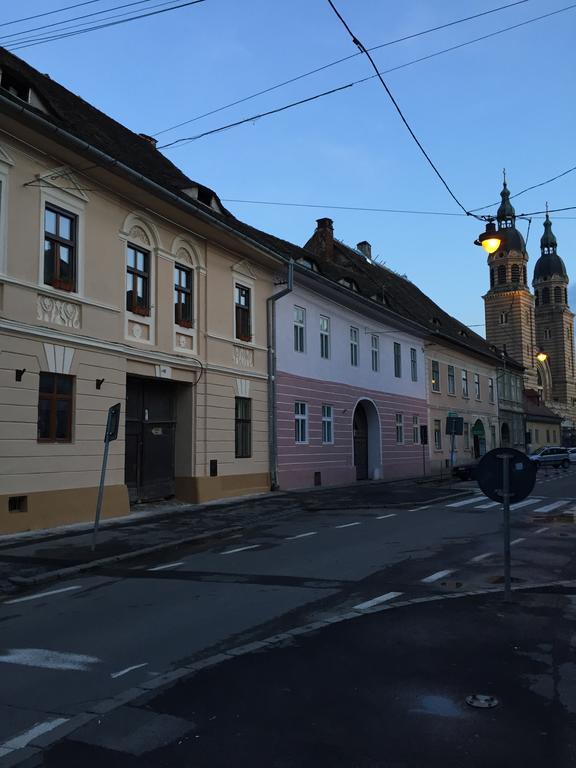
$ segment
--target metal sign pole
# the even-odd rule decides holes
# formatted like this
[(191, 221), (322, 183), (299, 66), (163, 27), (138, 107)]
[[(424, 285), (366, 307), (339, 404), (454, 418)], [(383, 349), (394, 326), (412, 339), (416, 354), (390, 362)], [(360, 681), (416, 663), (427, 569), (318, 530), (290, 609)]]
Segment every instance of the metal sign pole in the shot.
[(92, 551), (95, 550), (100, 519), (103, 496), (105, 478), (110, 441), (106, 439), (105, 443), (99, 488), (96, 509), (95, 521), (92, 540)]
[(500, 456), (502, 463), (503, 480), (502, 485), (503, 513), (504, 555), (504, 598), (505, 602), (511, 602), (511, 557), (510, 532), (510, 455), (505, 453)]

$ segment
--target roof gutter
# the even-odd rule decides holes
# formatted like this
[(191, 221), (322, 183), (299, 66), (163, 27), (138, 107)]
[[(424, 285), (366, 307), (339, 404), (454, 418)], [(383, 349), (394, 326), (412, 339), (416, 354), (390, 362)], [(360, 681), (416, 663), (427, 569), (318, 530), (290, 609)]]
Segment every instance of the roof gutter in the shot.
[(179, 196), (135, 170), (85, 141), (78, 138), (22, 105), (16, 103), (0, 93), (0, 108), (8, 114), (17, 117), (22, 116), (42, 133), (57, 136), (77, 150), (93, 156), (101, 163), (113, 168), (117, 168), (135, 182), (206, 222), (218, 229), (243, 241), (259, 252), (285, 264), (288, 259), (265, 247), (256, 241), (186, 201)]

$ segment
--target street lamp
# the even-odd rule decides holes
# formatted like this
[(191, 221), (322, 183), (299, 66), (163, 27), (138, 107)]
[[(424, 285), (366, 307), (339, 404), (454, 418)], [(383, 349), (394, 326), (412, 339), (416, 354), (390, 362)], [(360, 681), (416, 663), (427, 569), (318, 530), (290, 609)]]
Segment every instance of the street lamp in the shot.
[(542, 350), (541, 350), (537, 353), (536, 358), (538, 362), (542, 363), (546, 362), (548, 358), (548, 354)]
[(480, 235), (476, 241), (475, 239), (474, 244), (481, 246), (490, 254), (494, 253), (500, 247), (502, 240), (497, 231), (494, 221), (491, 219), (487, 221), (485, 232)]

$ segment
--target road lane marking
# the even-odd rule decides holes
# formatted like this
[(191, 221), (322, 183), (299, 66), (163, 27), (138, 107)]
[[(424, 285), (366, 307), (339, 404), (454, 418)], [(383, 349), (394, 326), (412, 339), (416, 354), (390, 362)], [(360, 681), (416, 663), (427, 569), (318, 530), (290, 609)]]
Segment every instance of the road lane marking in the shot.
[(179, 561), (181, 562), (177, 562), (169, 564), (162, 565), (147, 569), (151, 572), (156, 571), (161, 571), (167, 569), (174, 568), (184, 564), (184, 561)]
[(518, 538), (516, 539), (511, 541), (510, 544), (512, 546), (514, 545), (522, 542), (525, 541), (525, 538), (521, 537), (523, 538)]
[(14, 604), (33, 600), (38, 599), (65, 592), (82, 588), (80, 584), (75, 586), (71, 586), (54, 590), (52, 590), (25, 597), (13, 599), (5, 601), (5, 604)]
[(86, 655), (66, 652), (61, 652), (49, 649), (31, 648), (19, 648), (17, 649), (7, 649), (6, 653), (0, 655), (0, 662), (17, 665), (50, 669), (80, 671), (87, 671), (92, 665), (100, 662), (100, 658)]
[(307, 532), (292, 536), (286, 537), (286, 540), (293, 540), (308, 537), (315, 535), (317, 535), (317, 531), (309, 531), (311, 532)]
[(548, 527), (543, 527), (533, 532), (536, 534), (540, 534), (548, 530)]
[(46, 733), (67, 722), (70, 718), (55, 718), (55, 719), (36, 724), (31, 728), (1, 745), (2, 749), (13, 750), (20, 749), (28, 745), (32, 740), (45, 733)]
[(423, 506), (415, 507), (409, 510), (410, 512), (422, 510), (427, 509), (432, 505), (425, 505)]
[(249, 545), (251, 546), (247, 546), (241, 547), (226, 551), (219, 553), (222, 555), (227, 555), (244, 551), (254, 549), (259, 547), (261, 545)]
[(426, 583), (432, 583), (444, 577), (449, 575), (455, 571), (452, 570), (443, 570), (430, 575), (430, 576), (421, 579), (421, 582)]
[(485, 559), (494, 555), (496, 553), (490, 552), (488, 552), (483, 554), (476, 556), (472, 558), (467, 562), (471, 563), (475, 563), (480, 562)]
[(387, 593), (372, 599), (368, 601), (363, 602), (353, 607), (353, 610), (364, 610), (395, 598), (403, 594), (402, 592), (389, 592)]
[(447, 507), (452, 508), (457, 508), (477, 503), (480, 496), (476, 495), (474, 497), (460, 501), (448, 504)]
[(551, 511), (565, 505), (569, 503), (569, 500), (560, 500), (544, 506), (538, 508), (533, 511), (539, 513), (543, 513)]
[(137, 669), (139, 669), (148, 665), (147, 661), (146, 663), (142, 663), (137, 665), (134, 665), (119, 671), (115, 673), (111, 673), (110, 676), (113, 679), (121, 677), (128, 673)]
[(350, 527), (359, 525), (362, 523), (360, 522), (353, 522), (351, 523), (343, 524), (334, 526), (334, 528), (338, 529)]
[(396, 513), (390, 513), (392, 514), (387, 514), (375, 517), (379, 520), (389, 518), (397, 516), (396, 515)]
[(475, 507), (475, 509), (485, 509), (492, 508), (499, 505), (500, 503), (501, 502), (492, 501), (487, 503), (479, 505), (480, 506)]

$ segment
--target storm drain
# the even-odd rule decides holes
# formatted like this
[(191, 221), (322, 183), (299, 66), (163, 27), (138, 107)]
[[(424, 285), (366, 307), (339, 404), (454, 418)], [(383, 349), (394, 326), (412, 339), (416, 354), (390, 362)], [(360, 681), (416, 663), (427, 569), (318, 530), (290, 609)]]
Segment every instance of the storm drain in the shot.
[(465, 702), (470, 706), (478, 708), (493, 708), (499, 704), (499, 700), (492, 696), (483, 694), (473, 694), (466, 697)]

